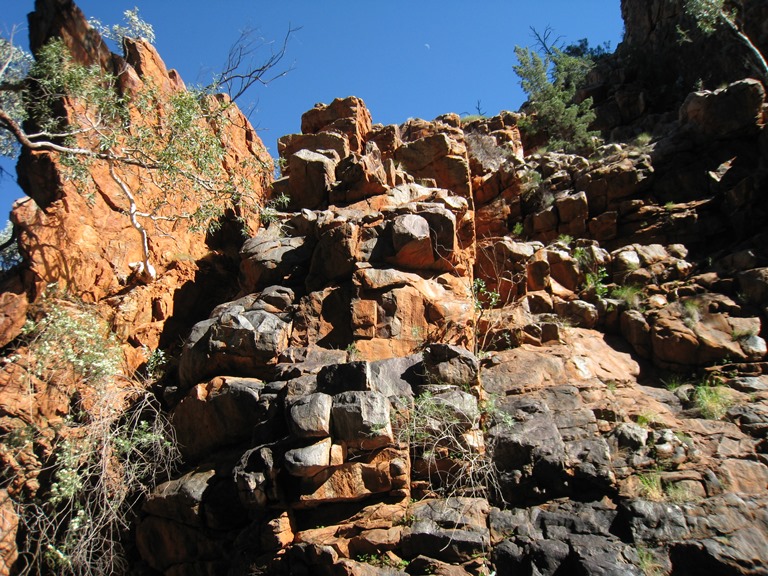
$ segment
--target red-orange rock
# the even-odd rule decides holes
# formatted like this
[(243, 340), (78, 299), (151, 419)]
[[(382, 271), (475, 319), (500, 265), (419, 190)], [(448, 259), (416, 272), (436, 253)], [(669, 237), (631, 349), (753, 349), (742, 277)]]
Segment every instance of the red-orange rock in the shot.
[(372, 127), (370, 114), (362, 100), (353, 96), (342, 99), (338, 98), (328, 105), (322, 104), (316, 104), (314, 108), (303, 114), (301, 121), (301, 129), (304, 134), (314, 134), (322, 131), (331, 132), (338, 132), (346, 135), (349, 141), (350, 150), (359, 153), (363, 151), (366, 138)]

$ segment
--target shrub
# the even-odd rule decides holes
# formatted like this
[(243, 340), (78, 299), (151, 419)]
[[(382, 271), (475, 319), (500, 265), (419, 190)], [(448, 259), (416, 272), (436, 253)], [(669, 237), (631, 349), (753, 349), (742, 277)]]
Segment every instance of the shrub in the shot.
[(665, 500), (665, 493), (661, 479), (661, 475), (657, 472), (651, 472), (637, 476), (640, 483), (640, 496), (648, 500), (655, 501), (661, 501)]
[(595, 271), (590, 271), (585, 274), (585, 287), (587, 290), (594, 291), (595, 294), (600, 297), (605, 297), (608, 293), (608, 288), (604, 283), (604, 281), (607, 277), (607, 271), (602, 266)]
[(524, 130), (545, 135), (550, 149), (558, 149), (568, 152), (591, 154), (599, 144), (598, 133), (589, 129), (589, 125), (595, 118), (595, 113), (591, 110), (592, 102), (591, 97), (577, 103), (574, 99), (578, 86), (582, 83), (592, 63), (591, 59), (571, 55), (555, 47), (545, 46), (545, 56), (541, 56), (531, 49), (516, 46), (514, 50), (519, 63), (513, 67), (520, 80), (520, 85), (528, 97), (528, 101), (532, 114), (521, 118), (520, 125)]
[(43, 430), (37, 427), (30, 433), (30, 443), (39, 436), (53, 437), (41, 479), (48, 478), (34, 494), (17, 497), (16, 504), (21, 526), (19, 572), (23, 574), (66, 574), (79, 575), (118, 574), (127, 572), (126, 558), (122, 543), (129, 530), (129, 523), (137, 505), (158, 479), (168, 477), (177, 458), (177, 450), (170, 427), (153, 395), (121, 375), (122, 355), (118, 342), (94, 307), (73, 301), (45, 299), (34, 312), (37, 320), (27, 322), (23, 337), (29, 359), (28, 369), (48, 386), (57, 388), (71, 397), (70, 413), (60, 426)]
[(717, 381), (710, 379), (695, 387), (694, 396), (694, 403), (704, 418), (719, 420), (723, 418), (733, 402), (726, 388)]
[(470, 436), (479, 432), (480, 412), (466, 413), (444, 399), (427, 392), (415, 398), (412, 409), (399, 434), (400, 440), (408, 443), (417, 470), (420, 462), (432, 488), (446, 497), (459, 496), (471, 496), (488, 498), (501, 495), (497, 468), (491, 456), (492, 451), (473, 445)]
[(700, 321), (702, 308), (701, 304), (695, 297), (682, 302), (681, 307), (681, 315), (684, 323), (689, 329), (693, 329)]
[(639, 309), (640, 307), (642, 295), (642, 288), (637, 286), (629, 285), (625, 286), (618, 286), (613, 288), (610, 292), (612, 297), (623, 301), (629, 309)]

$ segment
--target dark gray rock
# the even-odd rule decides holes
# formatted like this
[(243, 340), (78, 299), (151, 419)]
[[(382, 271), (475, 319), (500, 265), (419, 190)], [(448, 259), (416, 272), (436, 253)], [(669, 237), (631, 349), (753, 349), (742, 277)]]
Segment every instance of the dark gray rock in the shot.
[(303, 236), (291, 237), (276, 237), (262, 228), (256, 236), (247, 240), (241, 249), (240, 280), (242, 289), (247, 292), (257, 291), (263, 287), (277, 284), (291, 286), (301, 286), (308, 272), (313, 249), (312, 242)]
[(199, 386), (192, 390), (172, 412), (171, 418), (180, 450), (187, 459), (196, 460), (219, 448), (251, 439), (254, 433), (254, 428), (264, 414), (261, 396), (264, 384), (258, 380), (241, 378), (218, 378), (204, 387)]
[(393, 433), (390, 418), (390, 402), (386, 397), (379, 393), (371, 391), (351, 391), (335, 395), (333, 399), (332, 414), (332, 433), (335, 440), (346, 442), (349, 447), (370, 450), (387, 445), (393, 442)]
[(424, 350), (424, 366), (427, 382), (452, 385), (461, 387), (472, 386), (478, 382), (479, 366), (479, 361), (473, 354), (464, 348), (445, 344), (431, 344)]

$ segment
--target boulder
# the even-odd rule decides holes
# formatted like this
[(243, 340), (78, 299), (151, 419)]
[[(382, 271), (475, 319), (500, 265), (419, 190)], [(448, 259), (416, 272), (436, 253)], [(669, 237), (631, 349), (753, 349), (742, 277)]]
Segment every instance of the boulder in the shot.
[(330, 192), (335, 180), (335, 171), (338, 161), (338, 157), (330, 158), (320, 153), (302, 149), (292, 155), (288, 160), (289, 171), (288, 192), (290, 199), (289, 208), (296, 209), (300, 208), (315, 209), (323, 207), (327, 204)]
[(362, 100), (353, 96), (345, 98), (337, 98), (327, 105), (320, 103), (316, 104), (314, 108), (304, 113), (301, 119), (301, 129), (303, 134), (315, 134), (321, 132), (335, 132), (345, 135), (349, 143), (350, 151), (359, 153), (363, 152), (366, 138), (372, 129), (371, 116)]
[(334, 440), (344, 442), (351, 448), (370, 450), (391, 444), (393, 440), (393, 432), (390, 420), (390, 404), (388, 399), (380, 393), (371, 391), (351, 391), (338, 394), (333, 397), (332, 416), (332, 433)]
[(331, 408), (333, 401), (332, 396), (322, 393), (315, 393), (289, 400), (287, 412), (290, 430), (293, 435), (299, 438), (326, 437), (330, 435)]
[(241, 249), (240, 280), (243, 291), (252, 292), (269, 285), (278, 284), (289, 286), (301, 286), (308, 272), (313, 249), (312, 243), (308, 238), (300, 236), (286, 237), (275, 237), (264, 229), (246, 241)]
[(171, 419), (182, 455), (191, 460), (198, 460), (213, 451), (232, 444), (250, 439), (253, 434), (255, 424), (263, 414), (260, 395), (264, 385), (261, 381), (253, 379), (218, 377), (205, 384), (200, 384), (194, 387), (172, 412)]
[(711, 91), (700, 91), (689, 94), (680, 108), (679, 120), (682, 125), (703, 141), (754, 133), (762, 126), (763, 112), (762, 108), (765, 98), (765, 89), (759, 81), (754, 79), (745, 79), (733, 83), (724, 88)]
[(184, 347), (179, 364), (179, 377), (181, 385), (186, 388), (216, 374), (231, 374), (245, 376), (257, 376), (263, 373), (266, 366), (276, 363), (281, 352), (287, 348), (292, 324), (277, 315), (261, 310), (239, 311), (235, 309), (231, 312), (224, 312), (218, 317), (197, 324)]
[(303, 447), (291, 449), (286, 452), (284, 456), (284, 465), (286, 470), (292, 475), (300, 477), (313, 477), (331, 465), (331, 455), (332, 441), (329, 437), (313, 444)]

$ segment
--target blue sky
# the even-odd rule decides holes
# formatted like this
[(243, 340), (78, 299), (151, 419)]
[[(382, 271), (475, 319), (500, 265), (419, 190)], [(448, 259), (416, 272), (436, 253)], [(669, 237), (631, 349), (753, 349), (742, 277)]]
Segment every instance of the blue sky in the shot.
[[(454, 0), (390, 0), (382, 3), (371, 0), (223, 0), (214, 3), (209, 0), (81, 0), (76, 2), (88, 17), (94, 17), (106, 24), (121, 23), (124, 10), (138, 7), (140, 16), (154, 26), (157, 47), (168, 68), (176, 68), (187, 84), (206, 84), (224, 62), (229, 48), (244, 27), (256, 28), (265, 40), (279, 43), (289, 27), (298, 28), (289, 42), (285, 63), (293, 67), (289, 74), (266, 87), (257, 86), (240, 101), (241, 107), (250, 109), (251, 119), (271, 153), (276, 154), (276, 139), (282, 135), (300, 131), (300, 115), (317, 103), (351, 95), (363, 97), (376, 123), (401, 123), (411, 117), (430, 119), (447, 112), (474, 113), (478, 100), (483, 111), (491, 116), (502, 110), (517, 110), (525, 99), (512, 68), (515, 62), (514, 45), (533, 45), (530, 27), (542, 30), (549, 25), (568, 43), (586, 37), (592, 45), (609, 41), (612, 49), (620, 42), (623, 29), (619, 0), (493, 0), (473, 2)], [(14, 24), (26, 25), (26, 14), (34, 8), (34, 0), (0, 0), (0, 29), (4, 32)], [(2, 165), (13, 173), (0, 181), (0, 210), (4, 215), (20, 192), (15, 183), (14, 162), (3, 159)]]

